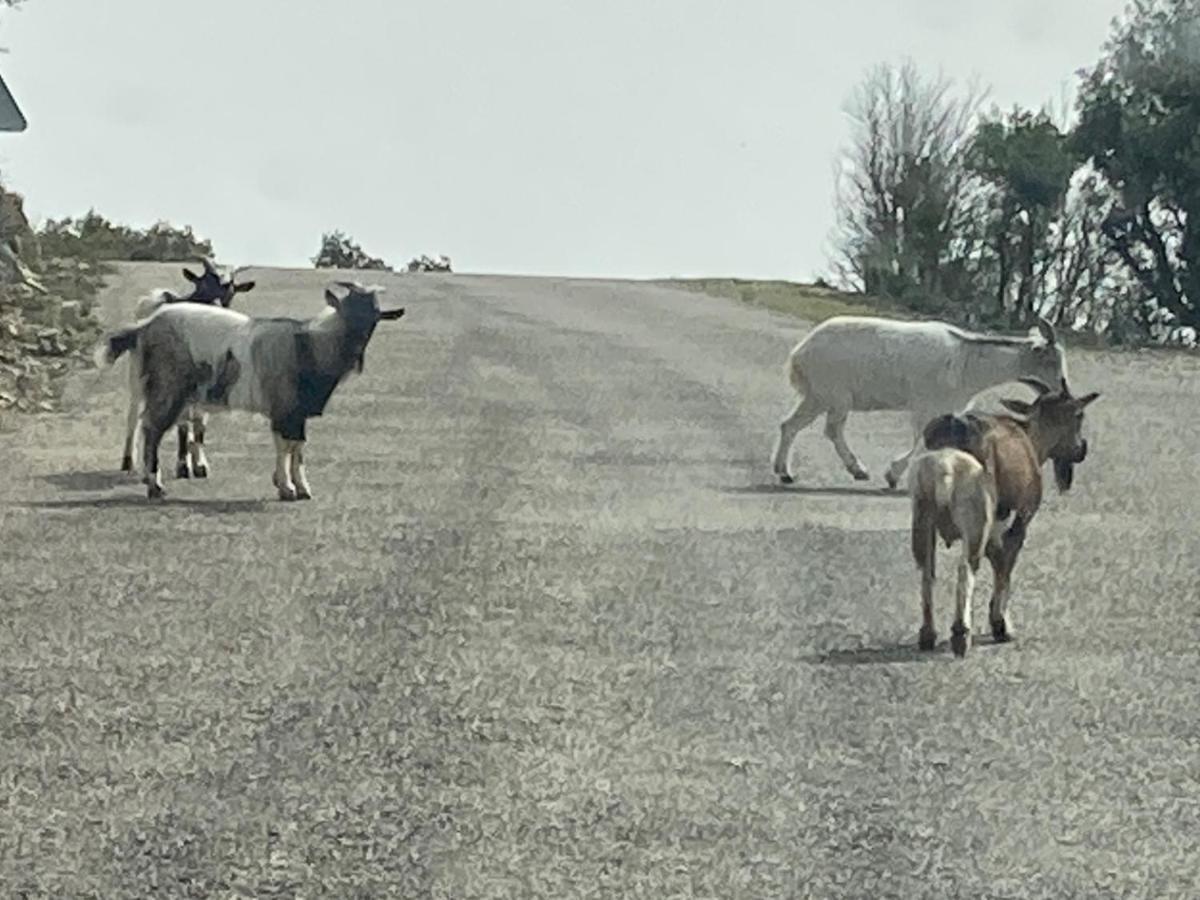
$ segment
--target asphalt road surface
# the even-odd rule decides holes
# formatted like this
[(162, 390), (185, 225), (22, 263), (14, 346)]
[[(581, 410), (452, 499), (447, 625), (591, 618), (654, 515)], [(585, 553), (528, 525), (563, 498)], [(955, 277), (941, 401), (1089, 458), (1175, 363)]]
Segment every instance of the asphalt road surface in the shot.
[[(274, 453), (265, 421), (235, 413), (213, 419), (208, 481), (167, 481), (168, 501), (149, 506), (135, 477), (120, 474), (126, 364), (72, 377), (66, 413), (23, 419), (0, 435), (0, 897), (948, 897), (1196, 897), (1200, 866), (1200, 530), (1197, 526), (1200, 365), (1180, 355), (1068, 353), (1073, 388), (1104, 393), (1089, 411), (1090, 452), (1069, 495), (1048, 494), (1015, 573), (1012, 644), (984, 637), (990, 574), (984, 565), (976, 594), (977, 646), (961, 661), (947, 650), (955, 551), (940, 550), (937, 653), (917, 654), (918, 578), (908, 552), (908, 498), (881, 491), (884, 466), (908, 441), (903, 414), (852, 415), (846, 434), (874, 481), (851, 482), (816, 423), (795, 444), (795, 487), (775, 486), (769, 458), (778, 422), (795, 401), (781, 368), (805, 324), (702, 295), (632, 283), (449, 275), (382, 275), (388, 302), (407, 306), (404, 320), (379, 325), (363, 373), (342, 384), (325, 416), (310, 423), (311, 503), (279, 503), (270, 482)], [(236, 302), (247, 313), (307, 315), (318, 311), (328, 272), (256, 270), (259, 287)], [(109, 323), (123, 322), (144, 290), (181, 283), (176, 266), (124, 265), (103, 299)]]

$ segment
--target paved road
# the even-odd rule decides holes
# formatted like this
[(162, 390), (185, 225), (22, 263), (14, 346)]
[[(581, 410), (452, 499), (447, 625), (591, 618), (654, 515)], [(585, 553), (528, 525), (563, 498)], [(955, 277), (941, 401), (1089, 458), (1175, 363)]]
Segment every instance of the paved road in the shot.
[[(1195, 452), (1200, 443), (1197, 364), (1180, 356), (1071, 354), (1072, 385), (1104, 392), (1089, 418), (1092, 450), (1069, 496), (1049, 495), (1016, 573), (1013, 645), (980, 644), (966, 661), (914, 653), (918, 579), (907, 554), (907, 499), (878, 491), (884, 464), (906, 441), (902, 415), (852, 417), (847, 436), (876, 480), (867, 488), (849, 481), (817, 425), (797, 440), (795, 489), (774, 487), (768, 461), (777, 422), (793, 402), (781, 366), (803, 325), (721, 300), (631, 283), (409, 274), (384, 278), (409, 315), (377, 330), (364, 375), (347, 382), (309, 433), (313, 503), (275, 502), (266, 423), (232, 414), (212, 424), (208, 482), (168, 481), (169, 501), (148, 508), (141, 487), (118, 472), (125, 370), (81, 373), (70, 385), (68, 414), (41, 416), (1, 435), (0, 703), (0, 896), (674, 897), (1193, 897), (1200, 864), (1200, 689)], [(319, 309), (322, 276), (264, 269), (243, 310), (304, 315)], [(175, 266), (124, 266), (103, 300), (111, 322), (128, 315), (139, 291), (176, 280)], [(937, 616), (944, 637), (952, 599), (943, 580)]]

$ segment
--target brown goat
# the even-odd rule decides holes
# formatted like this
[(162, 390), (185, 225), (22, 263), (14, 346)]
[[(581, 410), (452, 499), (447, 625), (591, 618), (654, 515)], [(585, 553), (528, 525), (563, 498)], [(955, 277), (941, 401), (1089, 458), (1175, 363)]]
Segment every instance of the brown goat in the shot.
[[(922, 435), (927, 450), (952, 448), (972, 455), (990, 475), (995, 498), (994, 524), (984, 549), (995, 575), (989, 615), (992, 634), (997, 643), (1012, 639), (1012, 630), (1007, 608), (1013, 570), (1030, 524), (1039, 509), (1043, 493), (1041, 469), (1047, 460), (1053, 461), (1056, 484), (1061, 493), (1069, 490), (1073, 481), (1073, 468), (1087, 457), (1087, 441), (1081, 435), (1085, 408), (1100, 396), (1098, 392), (1073, 397), (1064, 376), (1057, 392), (1036, 378), (1018, 379), (1039, 392), (1032, 403), (1005, 398), (1000, 401), (1016, 415), (946, 414), (929, 421)], [(920, 636), (920, 647), (930, 650), (934, 641), (931, 619), (927, 619)], [(932, 561), (917, 553), (917, 537), (914, 533), (914, 557), (921, 568), (932, 573)], [(941, 532), (948, 545), (952, 542), (945, 531)]]

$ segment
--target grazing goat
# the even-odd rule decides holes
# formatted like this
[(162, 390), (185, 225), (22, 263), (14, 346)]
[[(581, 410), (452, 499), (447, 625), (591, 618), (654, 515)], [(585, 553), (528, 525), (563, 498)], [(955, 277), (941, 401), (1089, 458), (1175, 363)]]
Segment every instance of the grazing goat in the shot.
[(275, 438), (276, 464), (273, 480), (281, 500), (308, 499), (313, 495), (303, 468), (307, 418), (321, 416), (334, 390), (353, 369), (364, 370), (365, 349), (379, 321), (400, 319), (405, 309), (381, 310), (376, 296), (385, 289), (351, 282), (334, 282), (348, 291), (341, 300), (328, 288), (324, 294), (328, 308), (310, 319), (252, 318), (228, 309), (189, 303), (169, 305), (149, 317), (110, 334), (96, 349), (97, 365), (110, 365), (125, 352), (131, 352), (144, 379), (144, 478), (150, 500), (164, 496), (159, 469), (158, 450), (162, 437), (189, 404), (211, 411), (238, 410), (262, 414), (269, 420)]
[[(183, 302), (217, 305), (228, 309), (236, 294), (251, 291), (257, 282), (251, 281), (237, 283), (236, 278), (247, 267), (240, 267), (227, 274), (220, 272), (209, 257), (199, 257), (205, 271), (200, 276), (184, 266), (183, 275), (194, 286), (188, 295), (180, 295), (165, 289), (158, 289), (140, 298), (134, 314), (138, 320), (147, 318), (164, 305)], [(187, 478), (194, 474), (198, 479), (208, 476), (208, 466), (203, 447), (208, 417), (207, 413), (188, 408), (178, 426), (178, 452), (177, 477)], [(132, 471), (142, 402), (142, 377), (131, 357), (129, 396), (121, 471)]]
[(871, 317), (835, 316), (818, 325), (792, 350), (787, 365), (789, 381), (804, 398), (781, 424), (773, 459), (774, 472), (784, 484), (793, 482), (787, 459), (797, 434), (824, 412), (826, 433), (846, 469), (858, 481), (870, 477), (846, 442), (844, 429), (850, 411), (908, 410), (912, 419), (913, 443), (909, 451), (893, 459), (885, 475), (888, 486), (894, 489), (921, 441), (921, 429), (936, 414), (959, 412), (981, 391), (1027, 374), (1055, 384), (1066, 372), (1065, 356), (1052, 325), (1042, 318), (1027, 337), (1005, 337), (972, 333), (940, 321), (910, 322)]
[(1056, 484), (1062, 493), (1072, 487), (1074, 466), (1087, 458), (1087, 440), (1081, 436), (1085, 408), (1100, 396), (1096, 391), (1080, 397), (1072, 396), (1065, 376), (1056, 392), (1037, 378), (1025, 377), (1018, 379), (1039, 392), (1033, 403), (1005, 398), (1000, 401), (1016, 415), (943, 414), (928, 422), (921, 435), (929, 453), (923, 454), (909, 479), (913, 498), (912, 551), (922, 575), (923, 622), (919, 636), (920, 649), (932, 649), (936, 640), (932, 619), (932, 588), (934, 577), (934, 528), (950, 546), (956, 538), (964, 541), (952, 649), (961, 657), (970, 645), (971, 593), (982, 547), (995, 575), (988, 619), (996, 642), (1011, 640), (1012, 632), (1008, 609), (1012, 573), (1030, 524), (1039, 509), (1042, 497), (1041, 467), (1048, 460), (1053, 461)]

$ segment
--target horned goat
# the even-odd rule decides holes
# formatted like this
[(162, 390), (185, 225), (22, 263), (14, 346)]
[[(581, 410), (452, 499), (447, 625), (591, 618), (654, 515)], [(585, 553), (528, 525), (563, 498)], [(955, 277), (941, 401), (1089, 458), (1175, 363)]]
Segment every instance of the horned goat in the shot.
[(835, 316), (816, 326), (791, 352), (787, 365), (788, 380), (803, 399), (781, 424), (773, 458), (773, 470), (784, 484), (794, 481), (787, 461), (797, 434), (825, 413), (825, 432), (847, 471), (857, 480), (867, 480), (869, 475), (846, 442), (844, 429), (850, 411), (909, 411), (914, 442), (907, 452), (893, 459), (885, 475), (888, 486), (894, 489), (921, 440), (921, 428), (936, 415), (959, 412), (982, 390), (1029, 375), (1056, 384), (1066, 373), (1065, 355), (1052, 325), (1042, 318), (1027, 337), (994, 336), (971, 332), (940, 321), (912, 322), (873, 317)]
[(955, 654), (963, 656), (970, 644), (971, 593), (982, 547), (995, 575), (988, 619), (996, 642), (1010, 641), (1012, 632), (1008, 606), (1013, 568), (1042, 499), (1041, 467), (1051, 459), (1058, 489), (1063, 493), (1072, 487), (1074, 466), (1085, 460), (1089, 448), (1081, 433), (1085, 408), (1101, 396), (1095, 391), (1079, 397), (1072, 395), (1065, 376), (1055, 391), (1037, 378), (1023, 377), (1019, 380), (1039, 392), (1032, 403), (1003, 397), (1001, 402), (1015, 414), (943, 414), (928, 422), (921, 435), (929, 453), (921, 455), (909, 480), (913, 498), (912, 551), (922, 575), (923, 624), (918, 638), (921, 649), (932, 649), (935, 643), (931, 599), (934, 576), (934, 528), (949, 546), (958, 538), (964, 541), (952, 645)]
[[(216, 305), (228, 309), (236, 294), (251, 291), (256, 285), (255, 281), (238, 282), (237, 278), (247, 267), (238, 267), (227, 273), (221, 272), (209, 257), (198, 257), (203, 266), (203, 273), (198, 275), (185, 266), (182, 274), (193, 285), (190, 294), (181, 295), (166, 289), (157, 289), (139, 299), (134, 313), (138, 320), (147, 318), (164, 305), (182, 302)], [(208, 464), (204, 451), (204, 444), (208, 414), (188, 407), (178, 427), (178, 457), (176, 476), (182, 478), (194, 477), (205, 478), (208, 474)], [(121, 471), (132, 471), (142, 403), (142, 377), (132, 356), (129, 371), (129, 396)]]
[(334, 282), (348, 292), (341, 299), (330, 289), (325, 290), (326, 309), (310, 319), (252, 318), (229, 309), (189, 303), (167, 305), (148, 318), (110, 333), (96, 349), (97, 365), (110, 365), (125, 352), (131, 352), (144, 379), (145, 407), (143, 417), (143, 477), (150, 500), (164, 496), (157, 454), (162, 437), (190, 403), (205, 411), (240, 410), (265, 415), (275, 436), (276, 464), (273, 480), (281, 500), (308, 499), (313, 495), (303, 468), (307, 418), (322, 415), (333, 392), (352, 369), (363, 371), (366, 347), (379, 321), (400, 319), (405, 309), (381, 310), (377, 296), (385, 289), (351, 282)]

